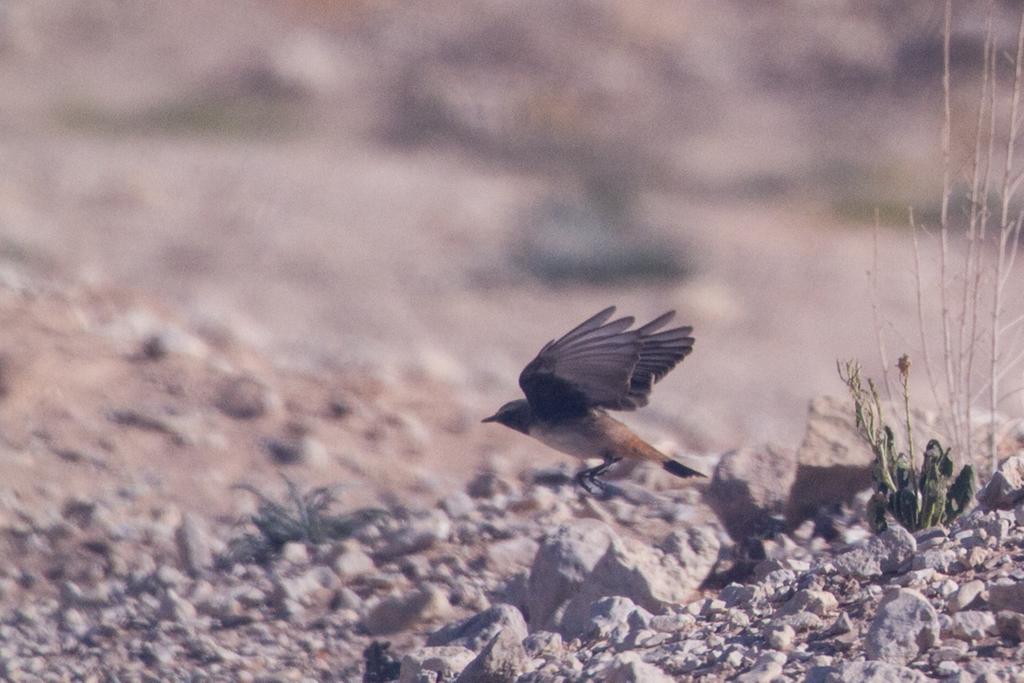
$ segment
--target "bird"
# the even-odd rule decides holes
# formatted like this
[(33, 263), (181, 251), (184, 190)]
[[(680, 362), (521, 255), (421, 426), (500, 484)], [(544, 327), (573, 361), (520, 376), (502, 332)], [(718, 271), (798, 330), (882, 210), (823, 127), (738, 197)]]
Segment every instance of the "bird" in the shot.
[(526, 398), (507, 402), (482, 422), (500, 424), (533, 438), (558, 451), (584, 459), (601, 458), (602, 464), (577, 472), (576, 482), (590, 494), (606, 493), (608, 485), (599, 478), (613, 465), (625, 459), (652, 461), (670, 473), (683, 478), (706, 475), (670, 457), (645, 441), (624, 424), (607, 413), (611, 410), (631, 411), (647, 405), (653, 386), (694, 349), (693, 328), (688, 325), (662, 330), (676, 313), (669, 311), (633, 330), (634, 316), (611, 319), (617, 307), (609, 306), (557, 339), (548, 342), (521, 372), (518, 382)]

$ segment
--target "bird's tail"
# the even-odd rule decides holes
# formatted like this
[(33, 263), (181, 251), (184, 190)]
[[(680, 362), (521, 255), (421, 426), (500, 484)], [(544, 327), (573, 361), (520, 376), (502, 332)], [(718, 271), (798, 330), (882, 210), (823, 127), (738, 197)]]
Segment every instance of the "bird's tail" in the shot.
[(684, 464), (649, 444), (635, 435), (630, 434), (630, 438), (627, 447), (618, 451), (619, 455), (660, 463), (664, 470), (674, 475), (683, 478), (698, 477), (707, 477), (708, 475), (698, 469)]
[(663, 469), (672, 474), (678, 477), (685, 478), (695, 477), (696, 476), (704, 477), (708, 476), (697, 470), (691, 468), (675, 460), (668, 459), (663, 462)]

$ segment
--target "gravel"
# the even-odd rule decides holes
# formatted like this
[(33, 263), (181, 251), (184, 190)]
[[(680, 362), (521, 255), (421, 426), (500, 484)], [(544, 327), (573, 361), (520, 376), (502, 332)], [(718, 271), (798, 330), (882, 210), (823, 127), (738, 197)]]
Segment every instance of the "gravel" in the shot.
[[(491, 474), (473, 484), (480, 496), (444, 494), (430, 510), (396, 507), (354, 537), (323, 544), (286, 543), (268, 562), (223, 562), (221, 554), (239, 531), (233, 523), (169, 509), (157, 513), (122, 497), (68, 498), (34, 514), (5, 501), (6, 536), (13, 550), (0, 568), (0, 673), (7, 680), (86, 680), (102, 669), (111, 680), (185, 680), (199, 670), (211, 680), (359, 681), (369, 666), (379, 681), (682, 681), (699, 680), (776, 681), (1019, 680), (1024, 674), (1018, 650), (1024, 634), (1024, 575), (1019, 562), (1024, 536), (1020, 511), (973, 509), (948, 530), (911, 534), (899, 528), (871, 537), (850, 507), (830, 512), (831, 541), (801, 530), (764, 540), (765, 560), (736, 562), (737, 547), (699, 500), (669, 491), (660, 492), (701, 522), (681, 527), (661, 516), (662, 506), (584, 498), (569, 484), (524, 476), (525, 484), (499, 481)], [(594, 509), (608, 513), (609, 522), (593, 519)], [(940, 566), (921, 558), (946, 557)]]

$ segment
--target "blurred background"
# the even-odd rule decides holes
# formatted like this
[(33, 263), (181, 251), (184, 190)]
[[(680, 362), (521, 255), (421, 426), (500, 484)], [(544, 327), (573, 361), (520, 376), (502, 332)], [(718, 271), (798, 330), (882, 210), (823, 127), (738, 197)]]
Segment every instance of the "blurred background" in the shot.
[[(138, 294), (211, 343), (230, 337), (287, 368), (316, 372), (365, 367), (392, 392), (423, 378), (455, 388), (443, 395), (460, 406), (458, 426), (435, 429), (480, 440), (507, 438), (474, 422), (517, 394), (516, 375), (543, 343), (610, 303), (642, 318), (673, 308), (697, 330), (696, 352), (660, 385), (651, 408), (628, 419), (690, 450), (709, 451), (760, 441), (799, 442), (810, 397), (844, 391), (835, 373), (836, 358), (858, 357), (878, 369), (868, 283), (876, 210), (880, 220), (880, 315), (901, 325), (914, 317), (907, 208), (913, 204), (922, 223), (937, 220), (941, 186), (942, 6), (932, 2), (487, 2), (254, 1), (8, 0), (0, 5), (0, 270), (9, 286), (23, 276)], [(953, 46), (954, 110), (969, 114), (975, 105), (987, 7), (958, 9)], [(997, 40), (1012, 47), (1016, 29), (1010, 2), (994, 4)], [(431, 429), (440, 409), (428, 401), (405, 413)], [(0, 338), (13, 345), (10, 308)], [(953, 155), (972, 149), (969, 135)]]

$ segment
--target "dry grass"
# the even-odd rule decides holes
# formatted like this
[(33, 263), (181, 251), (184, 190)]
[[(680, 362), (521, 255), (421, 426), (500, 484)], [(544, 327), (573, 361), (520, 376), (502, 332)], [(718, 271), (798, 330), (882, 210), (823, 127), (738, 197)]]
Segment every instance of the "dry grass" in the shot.
[[(1024, 397), (1024, 374), (1014, 381), (1024, 362), (1024, 314), (1008, 320), (1007, 286), (1016, 265), (1024, 214), (1017, 197), (1024, 175), (1016, 154), (1020, 141), (1022, 73), (1024, 62), (1024, 10), (1020, 16), (1014, 50), (1000, 50), (993, 24), (994, 4), (989, 9), (976, 110), (967, 126), (954, 119), (951, 103), (950, 47), (954, 16), (951, 0), (945, 6), (943, 52), (943, 120), (941, 147), (943, 162), (941, 208), (938, 226), (920, 225), (911, 208), (909, 220), (913, 237), (913, 271), (921, 358), (935, 403), (940, 407), (941, 426), (957, 452), (964, 454), (967, 462), (975, 462), (977, 416), (982, 410), (988, 414), (982, 454), (993, 471), (998, 465), (999, 410), (1014, 396)], [(892, 398), (886, 343), (877, 310), (877, 245), (872, 278), (874, 316), (886, 392)], [(973, 130), (972, 155), (962, 166), (955, 166), (952, 152), (954, 130)], [(937, 260), (939, 281), (936, 293), (925, 284), (922, 262), (930, 256)], [(952, 212), (950, 206), (965, 206), (963, 212)], [(939, 330), (938, 344), (932, 335)]]

